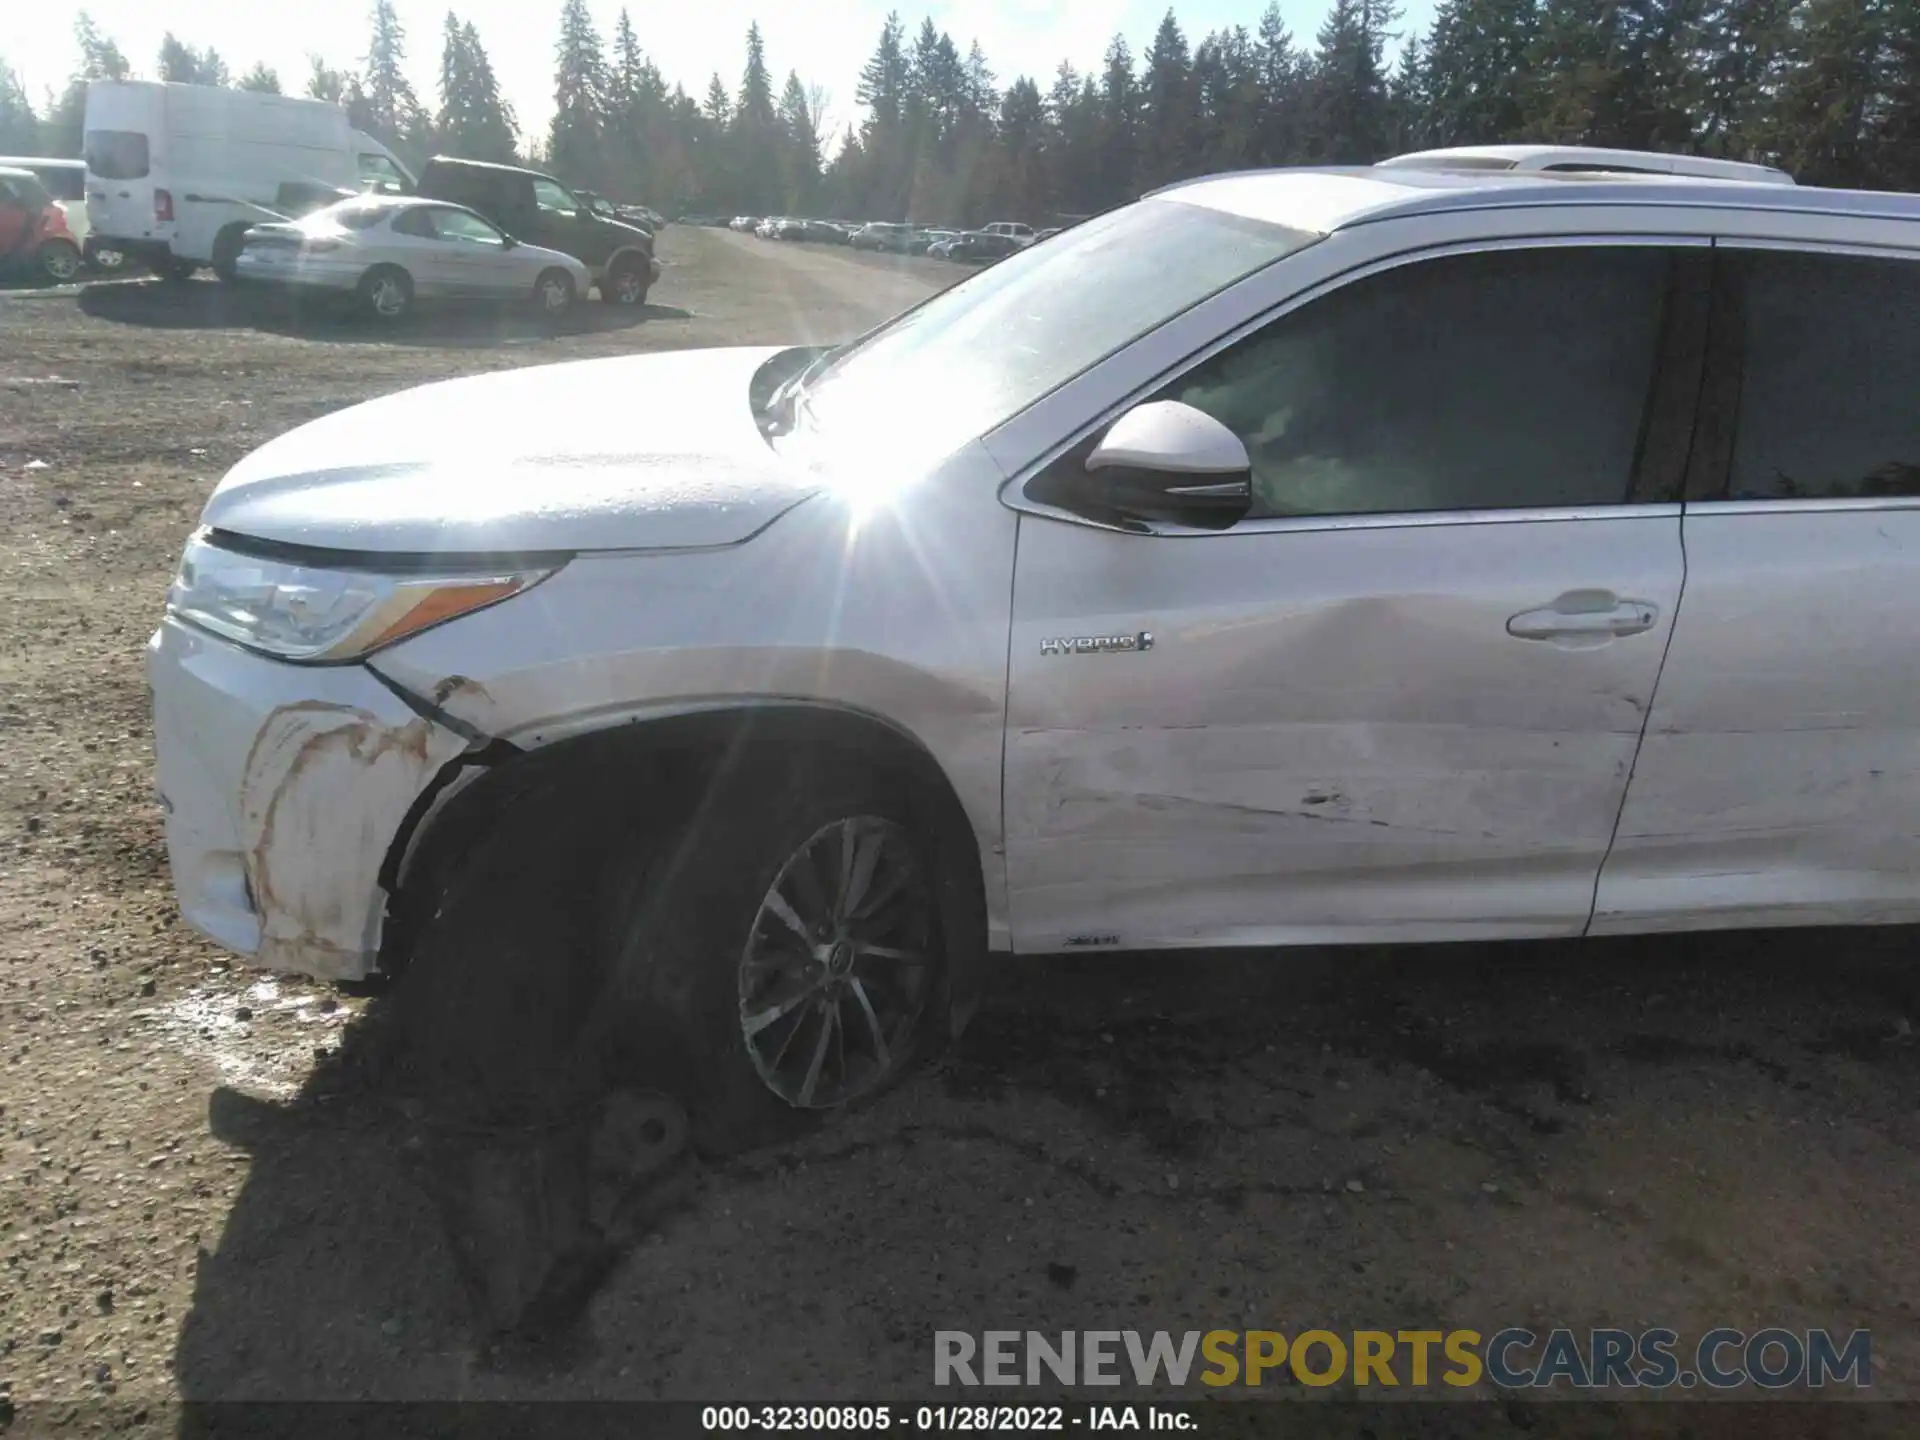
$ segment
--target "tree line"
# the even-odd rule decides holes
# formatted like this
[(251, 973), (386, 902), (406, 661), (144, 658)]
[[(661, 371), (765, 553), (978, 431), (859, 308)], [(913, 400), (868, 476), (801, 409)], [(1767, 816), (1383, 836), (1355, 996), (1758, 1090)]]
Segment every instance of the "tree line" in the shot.
[[(1390, 153), (1436, 145), (1536, 141), (1682, 151), (1782, 164), (1806, 183), (1920, 190), (1920, 0), (1441, 0), (1425, 34), (1403, 32), (1393, 0), (1335, 0), (1311, 42), (1295, 38), (1272, 3), (1254, 24), (1215, 29), (1193, 41), (1169, 9), (1139, 58), (1121, 34), (1088, 69), (1063, 60), (1051, 77), (1000, 80), (977, 42), (963, 49), (929, 19), (914, 29), (890, 14), (858, 80), (859, 119), (830, 144), (822, 132), (826, 95), (792, 71), (776, 86), (758, 25), (750, 26), (738, 85), (715, 74), (698, 100), (660, 74), (624, 9), (604, 36), (583, 0), (561, 0), (553, 115), (543, 134), (526, 134), (503, 97), (476, 29), (449, 12), (442, 28), (436, 107), (420, 100), (406, 75), (407, 39), (390, 0), (375, 0), (366, 52), (356, 67), (336, 68), (313, 56), (303, 93), (345, 104), (359, 125), (414, 160), (434, 151), (539, 163), (574, 183), (675, 210), (814, 214), (959, 223), (1093, 213), (1167, 182), (1214, 171), (1267, 165), (1368, 163)], [(82, 13), (75, 22), (81, 69), (37, 115), (16, 75), (0, 61), (0, 150), (78, 154), (85, 81), (133, 73), (119, 49)], [(156, 59), (155, 76), (278, 91), (280, 77), (259, 64), (236, 81), (221, 56), (167, 36)]]

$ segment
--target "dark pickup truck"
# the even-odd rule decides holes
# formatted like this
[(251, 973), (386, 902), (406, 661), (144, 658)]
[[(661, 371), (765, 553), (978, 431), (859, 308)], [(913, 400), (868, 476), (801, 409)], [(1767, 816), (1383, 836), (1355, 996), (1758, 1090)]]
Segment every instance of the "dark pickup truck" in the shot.
[(642, 305), (661, 270), (653, 254), (653, 236), (646, 230), (600, 214), (553, 177), (517, 167), (446, 157), (434, 157), (423, 166), (416, 191), (422, 196), (463, 205), (480, 213), (518, 240), (570, 254), (586, 265), (603, 301), (626, 306)]

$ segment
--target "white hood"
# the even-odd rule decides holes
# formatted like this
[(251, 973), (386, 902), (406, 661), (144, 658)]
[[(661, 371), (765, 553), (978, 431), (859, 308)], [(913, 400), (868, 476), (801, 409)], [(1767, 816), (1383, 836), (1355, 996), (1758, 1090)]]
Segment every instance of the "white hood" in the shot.
[(819, 480), (780, 460), (763, 441), (749, 409), (748, 381), (776, 348), (744, 348), (668, 353), (548, 365), (432, 384), (354, 406), (297, 428), (248, 455), (223, 478), (203, 509), (203, 525), (257, 538), (308, 546), (374, 552), (519, 552), (708, 547), (742, 542), (820, 488)]

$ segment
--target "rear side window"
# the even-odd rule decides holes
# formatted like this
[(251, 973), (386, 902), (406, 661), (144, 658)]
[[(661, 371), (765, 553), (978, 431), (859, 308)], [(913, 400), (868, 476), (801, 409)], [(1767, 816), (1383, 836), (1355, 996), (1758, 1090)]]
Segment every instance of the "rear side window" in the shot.
[(89, 173), (107, 180), (134, 180), (147, 178), (150, 167), (149, 149), (147, 135), (138, 132), (104, 130), (86, 132), (83, 151)]
[(1669, 267), (1668, 253), (1655, 247), (1552, 248), (1460, 255), (1411, 264), (1358, 280), (1294, 312), (1203, 364), (1164, 392), (1220, 419), (1245, 442), (1253, 465), (1256, 516), (1274, 517), (1608, 505), (1627, 501), (1655, 364)]
[(69, 166), (36, 167), (32, 170), (55, 199), (68, 202), (81, 201), (84, 197), (84, 173), (80, 168)]
[(1920, 261), (1756, 251), (1737, 258), (1743, 274), (1746, 345), (1728, 494), (1735, 499), (1810, 499), (1920, 494), (1920, 284)]

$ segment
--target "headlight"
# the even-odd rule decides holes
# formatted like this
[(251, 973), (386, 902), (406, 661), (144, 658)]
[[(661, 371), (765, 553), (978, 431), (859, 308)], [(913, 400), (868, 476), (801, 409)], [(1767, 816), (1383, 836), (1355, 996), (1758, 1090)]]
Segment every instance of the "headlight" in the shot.
[(432, 574), (387, 574), (308, 565), (226, 550), (197, 534), (188, 544), (168, 596), (168, 613), (240, 644), (289, 661), (320, 663), (354, 660), (429, 627), (518, 594), (552, 574), (557, 567)]

